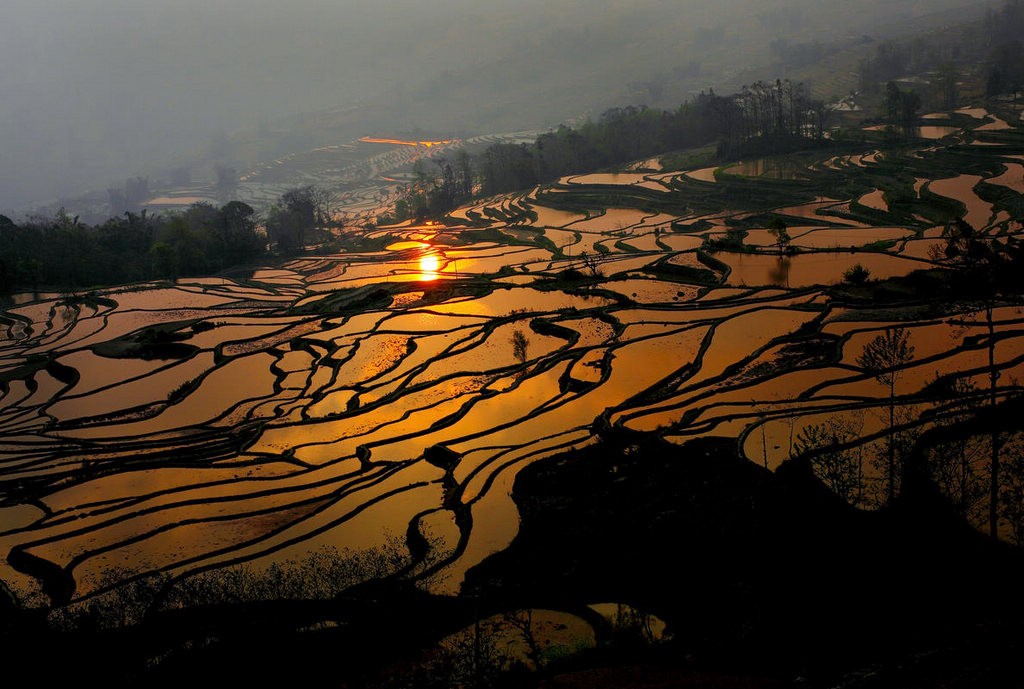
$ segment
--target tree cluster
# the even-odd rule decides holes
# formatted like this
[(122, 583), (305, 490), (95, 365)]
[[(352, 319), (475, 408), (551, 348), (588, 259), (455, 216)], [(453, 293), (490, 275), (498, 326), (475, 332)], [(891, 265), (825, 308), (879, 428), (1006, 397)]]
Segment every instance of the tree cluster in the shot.
[(694, 102), (685, 104), (675, 111), (665, 111), (632, 106), (607, 110), (597, 122), (588, 121), (577, 129), (564, 126), (542, 135), (531, 145), (495, 144), (486, 149), (478, 161), (484, 195), (491, 195), (551, 182), (565, 175), (619, 166), (627, 162), (669, 150), (700, 146), (714, 141), (722, 131), (713, 104), (719, 98), (713, 94), (699, 96)]
[(983, 20), (933, 34), (902, 41), (886, 40), (877, 44), (874, 55), (861, 61), (858, 68), (861, 91), (875, 94), (889, 82), (911, 74), (932, 74), (931, 83), (921, 93), (927, 107), (948, 108), (954, 105), (956, 92), (957, 66), (977, 65), (985, 81), (987, 96), (1018, 92), (1024, 85), (1024, 66), (1020, 36), (1024, 34), (1024, 0), (1008, 0), (999, 8), (989, 8)]
[(809, 137), (818, 140), (823, 139), (825, 122), (825, 107), (823, 102), (812, 99), (806, 85), (778, 79), (773, 83), (757, 82), (743, 88), (733, 99), (738, 112), (728, 120), (734, 125), (725, 140), (739, 154), (754, 141), (766, 143), (769, 149), (778, 144)]
[(987, 62), (986, 95), (990, 97), (1006, 93), (1016, 94), (1024, 88), (1024, 47), (1018, 39), (1003, 41), (994, 47)]
[(1024, 0), (1007, 0), (1002, 7), (997, 10), (993, 8), (988, 8), (984, 22), (984, 32), (987, 41), (992, 47), (1009, 42), (1018, 42), (1024, 31)]
[(712, 92), (705, 93), (671, 111), (630, 106), (606, 111), (597, 122), (588, 121), (578, 128), (564, 126), (540, 136), (532, 145), (493, 144), (477, 160), (483, 195), (492, 195), (552, 182), (565, 175), (621, 166), (625, 163), (668, 151), (698, 147), (718, 142), (720, 156), (740, 155), (752, 147), (771, 152), (806, 144), (808, 138), (819, 139), (823, 136), (826, 112), (823, 102), (812, 100), (805, 85), (783, 79), (770, 84), (760, 82), (743, 88), (741, 93), (723, 97)]
[(415, 180), (402, 194), (395, 204), (393, 214), (378, 217), (379, 224), (391, 224), (410, 219), (439, 218), (451, 211), (472, 198), (475, 184), (475, 178), (471, 156), (464, 150), (459, 150), (454, 161), (443, 158), (429, 159), (419, 158), (414, 165)]
[(304, 188), (291, 190), (284, 193), (277, 204), (271, 207), (266, 220), (266, 229), (268, 238), (280, 254), (286, 254), (300, 251), (306, 246), (307, 238), (316, 227), (324, 225), (329, 217), (329, 196), (316, 186), (308, 186)]
[(903, 90), (894, 82), (889, 82), (886, 87), (885, 104), (888, 122), (895, 127), (906, 130), (916, 123), (921, 102), (919, 95), (913, 90)]
[(89, 286), (127, 283), (151, 279), (206, 274), (252, 259), (265, 251), (266, 239), (258, 228), (256, 212), (249, 206), (235, 200), (219, 208), (203, 203), (195, 204), (182, 213), (165, 216), (129, 212), (98, 225), (87, 225), (62, 210), (52, 218), (37, 218), (18, 224), (0, 215), (0, 292), (46, 285), (69, 291)]
[[(933, 257), (955, 271), (951, 277), (963, 303), (977, 310), (959, 315), (951, 324), (986, 331), (978, 340), (987, 355), (985, 389), (969, 378), (939, 378), (928, 386), (931, 394), (939, 399), (934, 417), (953, 430), (944, 434), (941, 441), (924, 448), (924, 469), (959, 514), (978, 527), (985, 525), (995, 539), (1004, 527), (1016, 542), (1024, 545), (1024, 433), (999, 428), (1000, 400), (1020, 393), (998, 385), (1002, 376), (995, 350), (998, 340), (996, 307), (1019, 302), (1021, 287), (1019, 276), (1024, 262), (1024, 243), (1014, 237), (995, 239), (960, 219), (950, 224), (944, 232), (944, 241)], [(806, 454), (817, 476), (840, 496), (856, 505), (889, 504), (896, 498), (920, 433), (913, 424), (922, 415), (916, 406), (898, 403), (895, 385), (915, 354), (906, 329), (893, 326), (869, 342), (856, 360), (858, 367), (888, 389), (888, 426), (881, 452), (867, 456), (851, 417), (837, 416), (804, 428), (796, 442), (797, 454)], [(884, 489), (870, 491), (864, 458), (877, 474), (875, 483)]]

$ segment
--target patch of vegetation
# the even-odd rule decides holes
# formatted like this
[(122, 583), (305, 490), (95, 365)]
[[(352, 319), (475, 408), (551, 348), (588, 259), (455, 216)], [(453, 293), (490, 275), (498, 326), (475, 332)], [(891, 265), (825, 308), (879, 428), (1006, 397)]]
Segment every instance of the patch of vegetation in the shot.
[(870, 271), (859, 263), (858, 263), (843, 272), (843, 282), (856, 286), (861, 286), (866, 283), (870, 276)]
[(646, 271), (658, 277), (664, 276), (671, 280), (689, 284), (712, 286), (719, 284), (719, 279), (717, 274), (711, 270), (691, 267), (664, 262), (660, 262), (646, 268)]
[(356, 288), (336, 290), (330, 293), (323, 298), (303, 305), (291, 308), (290, 312), (296, 315), (319, 314), (335, 314), (359, 312), (376, 308), (386, 308), (391, 302), (394, 291), (401, 288), (387, 284), (383, 285), (375, 284)]
[(198, 387), (198, 380), (188, 380), (171, 390), (167, 397), (167, 401), (171, 404), (176, 404), (185, 398), (191, 392)]
[(686, 170), (709, 166), (717, 161), (717, 153), (714, 146), (709, 145), (699, 148), (681, 152), (662, 154), (659, 159), (664, 171), (675, 171)]
[(699, 250), (695, 253), (698, 261), (717, 273), (727, 273), (730, 271), (730, 267), (725, 263), (719, 260), (713, 256), (703, 251)]
[[(19, 225), (0, 215), (0, 242), (5, 249), (0, 275), (0, 294), (18, 288), (35, 288), (40, 285), (51, 285), (72, 294), (84, 286), (123, 284), (162, 278), (212, 274), (225, 267), (249, 261), (266, 252), (266, 239), (259, 230), (255, 210), (243, 203), (234, 201), (219, 208), (200, 202), (180, 213), (166, 216), (130, 212), (94, 226), (85, 224), (61, 210), (52, 218), (34, 218)], [(67, 305), (113, 306), (109, 301), (89, 294), (67, 297)]]
[(179, 321), (150, 326), (130, 335), (98, 343), (91, 348), (97, 355), (114, 358), (134, 358), (147, 360), (162, 359), (187, 359), (199, 352), (199, 348), (183, 342), (194, 334), (185, 329), (189, 321)]
[(753, 248), (743, 243), (747, 233), (745, 229), (737, 227), (729, 227), (724, 235), (719, 235), (712, 237), (706, 234), (702, 246), (704, 252), (726, 251), (729, 252), (750, 252)]

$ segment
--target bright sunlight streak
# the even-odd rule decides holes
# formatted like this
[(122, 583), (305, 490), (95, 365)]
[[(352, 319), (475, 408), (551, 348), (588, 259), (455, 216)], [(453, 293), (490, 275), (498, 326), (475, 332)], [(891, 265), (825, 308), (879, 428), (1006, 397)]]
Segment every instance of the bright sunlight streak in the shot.
[(422, 280), (435, 280), (440, 267), (440, 261), (438, 255), (426, 255), (420, 258), (420, 270), (423, 275)]

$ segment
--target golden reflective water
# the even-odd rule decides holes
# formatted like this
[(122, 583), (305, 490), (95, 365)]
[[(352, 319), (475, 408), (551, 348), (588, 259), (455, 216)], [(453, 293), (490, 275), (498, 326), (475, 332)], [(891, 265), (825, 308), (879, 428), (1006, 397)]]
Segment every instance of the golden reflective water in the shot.
[(419, 262), (419, 266), (421, 274), (420, 280), (424, 281), (431, 281), (437, 279), (441, 264), (440, 259), (437, 255), (430, 254), (422, 257)]
[[(915, 395), (939, 372), (984, 384), (983, 325), (916, 319), (915, 312), (837, 306), (827, 288), (858, 262), (877, 280), (934, 265), (900, 256), (926, 257), (943, 227), (901, 216), (867, 227), (849, 205), (858, 198), (879, 217), (890, 210), (875, 171), (893, 152), (838, 156), (800, 171), (768, 160), (731, 168), (751, 178), (713, 181), (714, 168), (657, 175), (696, 194), (712, 194), (729, 185), (781, 185), (758, 176), (801, 178), (820, 170), (867, 177), (847, 199), (789, 195), (764, 212), (807, 218), (789, 229), (797, 255), (773, 253), (774, 239), (744, 212), (708, 208), (679, 217), (652, 209), (624, 207), (567, 211), (538, 205), (539, 192), (500, 196), (454, 214), (450, 221), (491, 210), (536, 210), (535, 222), (491, 222), (484, 242), (447, 225), (408, 224), (365, 231), (367, 237), (394, 237), (384, 251), (304, 257), (236, 279), (203, 279), (99, 292), (117, 304), (64, 305), (52, 294), (6, 310), (0, 347), (0, 371), (7, 374), (0, 398), (0, 478), (43, 486), (34, 501), (0, 508), (0, 555), (16, 547), (65, 569), (83, 596), (100, 587), (111, 566), (127, 564), (142, 573), (184, 574), (237, 561), (262, 566), (324, 546), (359, 547), (384, 544), (390, 533), (429, 533), (450, 577), (438, 590), (455, 591), (468, 567), (512, 542), (519, 520), (510, 492), (518, 472), (534, 460), (594, 442), (603, 424), (659, 434), (675, 443), (706, 435), (734, 436), (749, 459), (773, 466), (791, 454), (790, 439), (806, 426), (857, 408), (869, 418), (886, 391), (857, 369), (857, 356), (879, 331), (897, 320), (910, 330), (919, 358), (906, 367), (898, 391)], [(914, 168), (915, 186), (964, 202), (969, 222), (982, 224), (1003, 218), (975, 193), (979, 174), (936, 179), (928, 169)], [(1000, 310), (995, 360), (1006, 386), (1023, 370), (1021, 315)], [(619, 185), (629, 193), (653, 182), (642, 174), (581, 176), (564, 181), (562, 200)], [(748, 229), (744, 242), (759, 253), (715, 253), (728, 271), (697, 250), (735, 225)], [(0, 577), (27, 591), (39, 583), (0, 558)], [(424, 452), (437, 443), (455, 452), (448, 470), (424, 460)], [(1017, 189), (1022, 167), (1015, 161), (988, 182)], [(181, 347), (169, 354), (142, 346), (159, 331)], [(65, 384), (48, 360), (78, 372)]]

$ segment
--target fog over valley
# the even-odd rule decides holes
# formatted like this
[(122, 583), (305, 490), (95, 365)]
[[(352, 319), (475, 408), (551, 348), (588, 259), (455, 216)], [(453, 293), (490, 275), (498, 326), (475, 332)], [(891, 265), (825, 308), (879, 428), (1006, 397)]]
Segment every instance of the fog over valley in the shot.
[[(0, 12), (0, 210), (13, 214), (71, 199), (87, 191), (101, 191), (138, 174), (158, 178), (172, 168), (189, 168), (193, 179), (212, 178), (212, 164), (251, 165), (259, 159), (360, 137), (421, 129), (440, 135), (459, 136), (547, 127), (629, 103), (672, 108), (702, 88), (733, 89), (748, 80), (781, 76), (768, 46), (774, 40), (835, 42), (837, 46), (851, 44), (864, 34), (880, 37), (950, 20), (950, 8), (964, 8), (965, 16), (978, 14), (985, 3), (952, 0), (914, 2), (777, 0), (772, 2), (688, 0), (517, 2), (447, 0), (435, 3), (302, 0), (286, 3), (257, 0), (94, 0), (8, 1)], [(255, 151), (233, 146), (239, 139), (274, 139)], [(281, 118), (320, 111), (318, 125)]]

